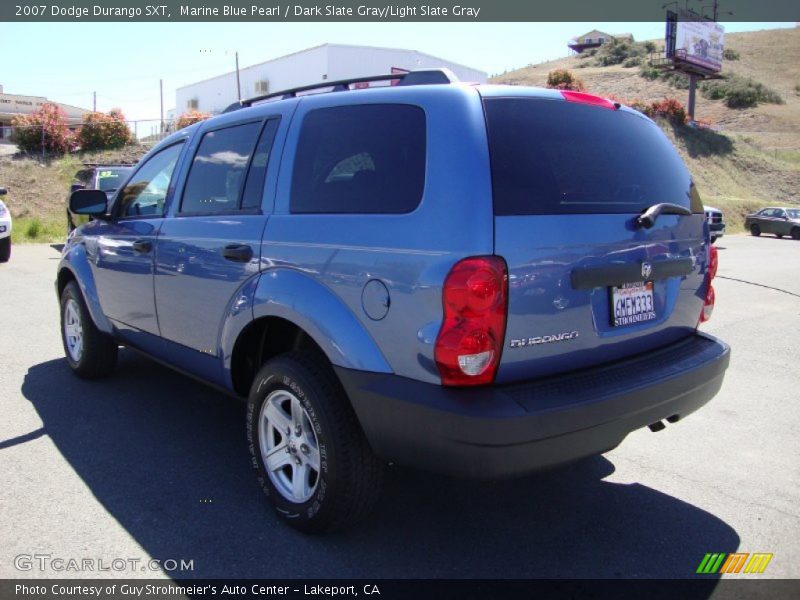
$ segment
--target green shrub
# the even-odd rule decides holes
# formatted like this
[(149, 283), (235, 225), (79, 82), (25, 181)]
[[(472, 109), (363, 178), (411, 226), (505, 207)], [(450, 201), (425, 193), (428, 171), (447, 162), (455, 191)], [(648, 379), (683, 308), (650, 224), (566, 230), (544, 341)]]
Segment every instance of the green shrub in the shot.
[(565, 69), (557, 69), (548, 73), (547, 82), (546, 87), (554, 89), (580, 91), (585, 91), (585, 86), (583, 82), (570, 71)]
[(42, 230), (42, 224), (39, 218), (33, 217), (27, 224), (25, 231), (25, 236), (29, 239), (33, 240), (39, 237)]
[(616, 39), (612, 39), (611, 41), (604, 44), (597, 49), (596, 62), (599, 66), (608, 66), (618, 64), (622, 64), (628, 59), (644, 57), (647, 53), (645, 44)]
[(723, 57), (725, 60), (734, 61), (740, 59), (740, 54), (736, 51), (732, 49), (728, 48), (723, 51)]
[(112, 109), (109, 113), (91, 112), (84, 115), (83, 124), (78, 133), (77, 139), (83, 151), (99, 150), (120, 148), (132, 142), (133, 136), (120, 109)]
[(649, 66), (643, 66), (640, 72), (640, 76), (648, 80), (653, 80), (658, 79), (660, 75), (660, 71), (654, 67), (647, 65)]
[(652, 53), (656, 51), (656, 45), (654, 42), (650, 41), (646, 41), (645, 43), (644, 41), (644, 48), (647, 53)]
[(630, 68), (642, 65), (643, 61), (642, 57), (631, 57), (626, 59), (621, 65), (625, 68)]
[(674, 88), (683, 90), (689, 88), (689, 77), (678, 71), (665, 71), (660, 73), (660, 79)]
[(701, 85), (701, 94), (708, 99), (724, 99), (726, 105), (731, 108), (743, 108), (754, 107), (761, 103), (783, 104), (784, 100), (778, 93), (753, 79), (733, 75), (724, 79), (705, 82)]
[(38, 110), (28, 115), (21, 115), (13, 118), (11, 123), (14, 128), (12, 141), (19, 147), (20, 151), (28, 153), (41, 153), (43, 149), (49, 154), (63, 154), (75, 148), (75, 136), (68, 128), (66, 114), (58, 105), (51, 103), (46, 103)]
[(725, 98), (727, 91), (727, 83), (723, 80), (710, 80), (712, 81), (704, 82), (701, 86), (701, 94), (706, 98), (712, 100), (716, 100)]

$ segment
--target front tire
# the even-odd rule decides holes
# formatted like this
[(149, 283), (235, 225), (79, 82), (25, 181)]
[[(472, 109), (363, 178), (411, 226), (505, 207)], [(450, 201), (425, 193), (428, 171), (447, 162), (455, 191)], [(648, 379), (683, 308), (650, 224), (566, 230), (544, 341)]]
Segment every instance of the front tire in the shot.
[(751, 224), (750, 229), (751, 235), (757, 237), (761, 235), (761, 232), (760, 227), (756, 224)]
[(67, 361), (73, 372), (81, 378), (90, 379), (102, 378), (110, 374), (116, 365), (118, 350), (118, 344), (113, 338), (97, 329), (90, 315), (82, 294), (76, 282), (71, 281), (65, 287), (61, 295), (61, 327), (62, 341)]
[(799, 227), (795, 227), (791, 230), (790, 234), (793, 240), (800, 240), (800, 229)]
[(8, 262), (10, 258), (11, 252), (11, 237), (7, 237), (0, 240), (0, 263)]
[(322, 532), (345, 528), (364, 517), (378, 498), (384, 465), (373, 454), (343, 389), (323, 357), (302, 353), (280, 355), (268, 361), (257, 374), (250, 391), (247, 409), (247, 432), (252, 461), (259, 482), (281, 519), (296, 529), (309, 533)]

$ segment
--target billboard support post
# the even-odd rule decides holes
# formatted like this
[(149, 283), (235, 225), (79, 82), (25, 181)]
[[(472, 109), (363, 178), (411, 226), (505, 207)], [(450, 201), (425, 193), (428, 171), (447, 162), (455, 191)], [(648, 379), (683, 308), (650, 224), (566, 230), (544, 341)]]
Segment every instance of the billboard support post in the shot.
[(693, 121), (695, 116), (695, 106), (696, 92), (697, 82), (698, 76), (694, 73), (688, 73), (689, 81), (689, 91), (687, 107), (688, 116), (689, 120)]

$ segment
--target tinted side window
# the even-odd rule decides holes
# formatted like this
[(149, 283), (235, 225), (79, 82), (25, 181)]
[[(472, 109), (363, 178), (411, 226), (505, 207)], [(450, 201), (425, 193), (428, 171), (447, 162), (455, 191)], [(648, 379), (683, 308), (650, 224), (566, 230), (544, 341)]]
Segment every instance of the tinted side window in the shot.
[(657, 125), (635, 114), (558, 100), (523, 98), (491, 98), (484, 102), (487, 119), (495, 214), (508, 215), (595, 213), (637, 213), (656, 203), (669, 202), (692, 208), (693, 188), (690, 175), (676, 151)]
[(262, 123), (253, 122), (209, 132), (204, 135), (191, 166), (183, 195), (180, 211), (184, 213), (205, 213), (226, 212), (238, 210), (246, 172)]
[(419, 106), (384, 104), (380, 105), (361, 105), (319, 109), (309, 112), (302, 125), (293, 171), (290, 206), (292, 213), (405, 213), (414, 210), (420, 203), (424, 187), (426, 155), (426, 127), (424, 111)]
[(244, 209), (260, 208), (269, 159), (279, 120), (271, 119), (266, 124), (260, 137), (253, 156), (247, 176), (241, 206)]
[(139, 216), (163, 216), (165, 202), (172, 176), (182, 148), (182, 142), (164, 149), (151, 157), (137, 171), (118, 195), (119, 209), (118, 215), (122, 217)]

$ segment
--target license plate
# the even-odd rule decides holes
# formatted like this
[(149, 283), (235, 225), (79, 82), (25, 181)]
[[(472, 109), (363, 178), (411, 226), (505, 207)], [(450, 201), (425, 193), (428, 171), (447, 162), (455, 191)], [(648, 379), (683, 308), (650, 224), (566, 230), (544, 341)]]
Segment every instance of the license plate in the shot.
[(611, 324), (616, 327), (630, 325), (656, 319), (653, 292), (653, 282), (638, 282), (611, 287)]

